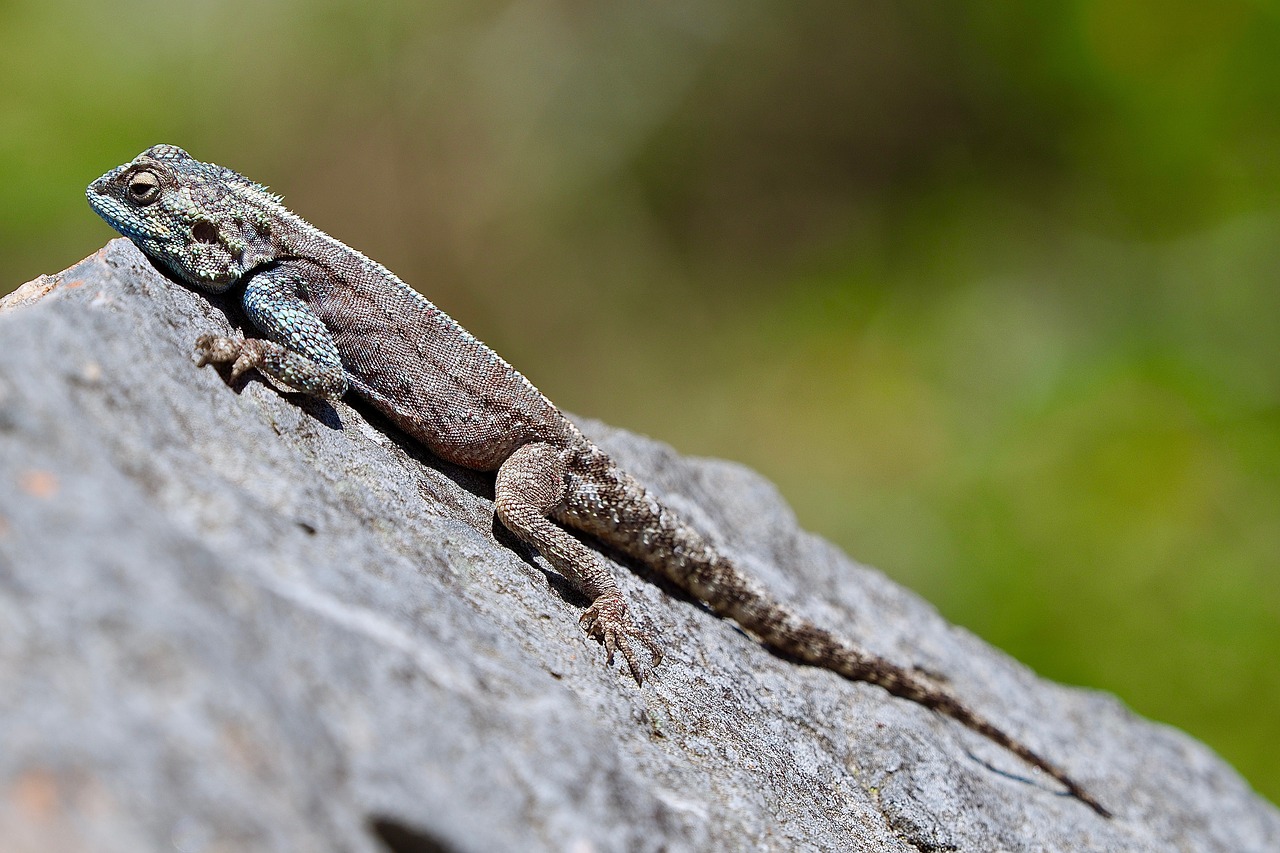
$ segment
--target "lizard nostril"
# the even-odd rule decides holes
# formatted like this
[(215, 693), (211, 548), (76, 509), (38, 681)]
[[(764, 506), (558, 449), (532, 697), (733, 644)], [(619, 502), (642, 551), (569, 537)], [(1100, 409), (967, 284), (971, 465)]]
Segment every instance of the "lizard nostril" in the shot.
[(194, 224), (192, 228), (192, 236), (195, 241), (206, 244), (216, 244), (218, 241), (218, 232), (216, 227), (209, 221), (202, 220)]

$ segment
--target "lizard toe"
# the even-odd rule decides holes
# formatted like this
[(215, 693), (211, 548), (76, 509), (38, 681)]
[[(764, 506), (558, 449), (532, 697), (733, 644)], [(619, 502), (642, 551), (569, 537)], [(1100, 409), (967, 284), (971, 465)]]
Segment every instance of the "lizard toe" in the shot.
[(197, 366), (235, 362), (241, 355), (241, 340), (210, 334), (204, 334), (197, 338), (194, 347)]
[(651, 668), (661, 661), (661, 648), (654, 639), (631, 622), (625, 602), (619, 594), (601, 596), (581, 615), (580, 622), (588, 635), (603, 643), (607, 656), (607, 664), (612, 665), (615, 652), (620, 652), (627, 663), (630, 673), (638, 685), (643, 683), (645, 669), (636, 654), (633, 641), (640, 643), (650, 650), (652, 658)]

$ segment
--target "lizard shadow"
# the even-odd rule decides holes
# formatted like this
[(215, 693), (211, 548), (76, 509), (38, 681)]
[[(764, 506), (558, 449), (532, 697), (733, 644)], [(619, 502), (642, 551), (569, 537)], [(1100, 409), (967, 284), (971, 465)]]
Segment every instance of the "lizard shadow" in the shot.
[[(478, 472), (444, 460), (432, 452), (419, 441), (403, 431), (371, 404), (350, 392), (342, 400), (370, 426), (386, 437), (407, 457), (414, 462), (441, 475), (473, 496), (492, 503), (494, 499), (495, 474), (491, 472)], [(297, 395), (307, 401), (322, 402), (304, 395)], [(346, 428), (339, 422), (337, 429)], [(425, 493), (423, 499), (429, 499)]]
[[(373, 427), (386, 436), (408, 457), (418, 464), (441, 474), (460, 488), (485, 501), (492, 507), (495, 497), (496, 472), (478, 472), (441, 459), (366, 401), (349, 394), (344, 400)], [(499, 545), (516, 554), (530, 568), (543, 575), (556, 595), (572, 606), (585, 609), (592, 602), (568, 578), (556, 571), (534, 547), (518, 537), (495, 516), (490, 516), (489, 531)], [(561, 525), (563, 530), (576, 537), (588, 548), (623, 566), (637, 576), (654, 584), (673, 597), (710, 612), (707, 606), (643, 564), (593, 538)], [(423, 500), (439, 501), (439, 495), (423, 494)], [(315, 399), (299, 395), (289, 395), (301, 397), (304, 402)]]
[[(409, 458), (421, 466), (444, 476), (455, 485), (492, 506), (495, 498), (496, 472), (478, 472), (444, 460), (402, 430), (370, 403), (350, 394), (344, 399), (368, 424), (386, 436)], [(498, 544), (516, 554), (530, 568), (544, 576), (554, 593), (571, 606), (585, 609), (592, 602), (570, 580), (551, 567), (535, 548), (518, 537), (495, 516), (491, 515), (488, 529)], [(565, 531), (579, 539), (587, 547), (620, 564), (640, 578), (654, 584), (671, 596), (709, 612), (710, 608), (643, 564), (593, 538), (562, 526)], [(300, 399), (303, 406), (319, 402), (304, 395), (289, 394)], [(423, 500), (438, 501), (439, 495), (423, 493)]]
[[(496, 473), (475, 471), (442, 459), (401, 429), (372, 405), (352, 394), (343, 399), (371, 426), (386, 436), (412, 461), (445, 477), (455, 485), (492, 506), (495, 499)], [(531, 569), (543, 575), (555, 593), (570, 605), (583, 608), (591, 603), (569, 580), (549, 566), (534, 547), (519, 538), (497, 518), (496, 514), (491, 514), (488, 529), (498, 544), (517, 555)], [(424, 493), (422, 499), (428, 501), (439, 501), (440, 495)], [(591, 540), (583, 539), (590, 547), (599, 545)]]

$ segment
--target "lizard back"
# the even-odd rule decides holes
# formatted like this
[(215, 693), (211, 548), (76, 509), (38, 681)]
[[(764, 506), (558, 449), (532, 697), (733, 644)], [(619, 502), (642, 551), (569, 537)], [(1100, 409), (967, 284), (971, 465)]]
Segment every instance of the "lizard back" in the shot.
[(478, 470), (495, 470), (518, 447), (536, 440), (564, 445), (577, 433), (560, 412), (532, 383), (440, 309), (379, 264), (323, 233), (302, 231), (286, 241), (292, 254), (316, 264), (326, 273), (307, 285), (305, 298), (333, 336), (352, 387), (400, 427), (444, 459)]

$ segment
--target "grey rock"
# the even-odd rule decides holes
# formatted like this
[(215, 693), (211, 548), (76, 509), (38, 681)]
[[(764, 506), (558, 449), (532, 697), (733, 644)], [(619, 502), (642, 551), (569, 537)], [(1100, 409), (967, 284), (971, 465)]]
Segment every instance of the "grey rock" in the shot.
[(995, 745), (912, 703), (770, 655), (729, 624), (620, 567), (623, 590), (669, 652), (654, 678), (638, 689), (576, 625), (583, 605), (543, 563), (493, 523), (491, 478), (440, 464), (367, 410), (284, 395), (254, 377), (233, 388), (212, 368), (196, 369), (189, 354), (198, 333), (231, 331), (238, 315), (161, 276), (128, 242), (119, 239), (69, 271), (28, 284), (0, 304), (0, 850), (407, 851), (957, 850), (1258, 851), (1278, 849), (1280, 814), (1205, 747), (1180, 732), (1139, 719), (1110, 696), (1052, 684), (943, 619), (926, 603), (802, 530), (770, 484), (733, 463), (681, 458), (664, 445), (588, 422), (587, 431), (795, 606), (883, 654), (945, 678), (962, 697), (1066, 768), (1118, 814), (1106, 822)]

